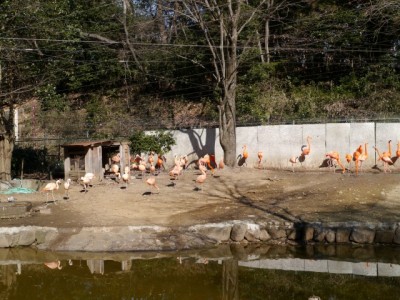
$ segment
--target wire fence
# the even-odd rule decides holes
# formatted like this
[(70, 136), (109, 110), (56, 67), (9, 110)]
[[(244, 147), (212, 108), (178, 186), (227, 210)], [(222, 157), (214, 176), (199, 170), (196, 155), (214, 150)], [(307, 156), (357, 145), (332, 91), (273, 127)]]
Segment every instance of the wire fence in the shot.
[[(60, 145), (70, 142), (81, 141), (104, 139), (117, 140), (126, 140), (139, 130), (149, 131), (166, 130), (196, 129), (203, 128), (219, 128), (219, 123), (214, 120), (193, 120), (190, 124), (184, 123), (175, 124), (172, 122), (144, 122), (140, 120), (123, 120), (105, 124), (100, 122), (96, 123), (80, 122), (64, 123), (57, 129), (49, 123), (39, 133), (29, 132), (22, 132), (16, 143), (20, 147), (47, 148), (55, 148), (56, 151), (60, 152)], [(278, 125), (300, 125), (313, 124), (336, 123), (400, 123), (400, 117), (383, 117), (379, 118), (352, 118), (330, 119), (326, 118), (304, 119), (289, 119), (282, 121), (261, 122), (258, 120), (237, 121), (237, 127), (265, 126)]]

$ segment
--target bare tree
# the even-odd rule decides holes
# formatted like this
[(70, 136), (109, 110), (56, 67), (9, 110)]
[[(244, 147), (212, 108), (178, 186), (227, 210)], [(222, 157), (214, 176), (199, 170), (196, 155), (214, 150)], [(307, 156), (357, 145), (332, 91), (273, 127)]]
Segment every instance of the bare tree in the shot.
[(262, 0), (255, 6), (248, 5), (245, 0), (230, 0), (226, 1), (208, 0), (201, 1), (193, 0), (184, 0), (182, 2), (184, 9), (183, 14), (200, 27), (207, 42), (208, 48), (212, 56), (213, 74), (219, 96), (218, 99), (220, 143), (224, 152), (224, 161), (227, 166), (233, 167), (236, 162), (236, 105), (237, 74), (239, 65), (238, 48), (242, 32), (255, 17), (266, 0)]

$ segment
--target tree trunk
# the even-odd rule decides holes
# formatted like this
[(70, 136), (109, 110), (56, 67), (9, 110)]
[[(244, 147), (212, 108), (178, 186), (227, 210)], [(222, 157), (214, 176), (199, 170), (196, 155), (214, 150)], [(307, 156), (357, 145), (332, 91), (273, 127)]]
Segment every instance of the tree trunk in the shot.
[(230, 167), (234, 167), (236, 163), (236, 111), (235, 107), (236, 93), (236, 88), (234, 88), (232, 83), (232, 85), (228, 85), (228, 89), (224, 94), (221, 103), (219, 107), (219, 115), (220, 131), (219, 133), (221, 146), (224, 152), (224, 163)]
[(160, 42), (164, 44), (167, 43), (167, 37), (165, 29), (165, 21), (163, 15), (163, 5), (162, 0), (157, 0), (157, 1), (156, 21), (158, 29), (160, 38)]
[(0, 180), (9, 181), (11, 181), (11, 167), (12, 153), (14, 148), (14, 144), (13, 137), (10, 137), (5, 134), (0, 138)]

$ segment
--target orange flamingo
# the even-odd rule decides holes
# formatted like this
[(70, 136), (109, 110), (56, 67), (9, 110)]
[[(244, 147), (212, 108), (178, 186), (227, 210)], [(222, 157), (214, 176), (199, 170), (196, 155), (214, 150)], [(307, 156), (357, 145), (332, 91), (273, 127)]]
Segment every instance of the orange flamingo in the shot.
[(382, 160), (384, 168), (384, 173), (388, 172), (387, 171), (391, 172), (390, 167), (389, 169), (389, 164), (393, 164), (393, 162), (388, 152), (384, 152), (381, 154), (377, 147), (373, 147), (377, 153), (378, 155), (378, 160)]
[(348, 170), (350, 173), (350, 170), (351, 162), (353, 158), (351, 154), (346, 154), (345, 157), (346, 160), (348, 165)]
[(162, 167), (165, 171), (164, 161), (166, 161), (165, 155), (164, 157), (162, 154), (158, 154), (157, 159), (156, 165), (155, 167), (160, 170), (161, 170)]
[(355, 163), (355, 170), (357, 176), (358, 174), (359, 162), (359, 158), (361, 155), (363, 151), (362, 146), (363, 145), (360, 145), (353, 154), (353, 160)]
[(258, 158), (258, 168), (260, 169), (262, 165), (263, 152), (261, 151), (260, 150), (257, 154)]
[(211, 164), (211, 156), (207, 154), (202, 158), (201, 162), (206, 164), (211, 171), (212, 175), (214, 175), (214, 168)]
[(237, 158), (238, 159), (240, 160), (238, 162), (239, 166), (243, 166), (245, 163), (247, 167), (247, 160), (249, 156), (248, 150), (247, 149), (247, 145), (243, 145), (242, 149), (242, 154), (239, 154)]
[(48, 196), (49, 192), (51, 192), (52, 198), (55, 203), (54, 194), (54, 190), (58, 190), (61, 182), (60, 180), (55, 180), (57, 181), (49, 183), (41, 190), (45, 192), (46, 192), (46, 203), (48, 200)]
[(368, 143), (365, 143), (364, 146), (364, 152), (360, 154), (360, 157), (359, 155), (358, 160), (360, 164), (360, 172), (362, 172), (362, 167), (364, 162), (368, 157), (368, 148), (367, 150)]
[(243, 148), (243, 157), (246, 161), (248, 157), (249, 156), (247, 148), (247, 145), (244, 145)]
[(309, 142), (313, 139), (309, 136), (308, 135), (306, 139), (307, 141), (307, 145), (303, 145), (301, 148), (301, 155), (305, 156), (310, 154), (311, 148), (311, 143)]
[(346, 170), (342, 163), (341, 162), (339, 153), (336, 151), (331, 151), (327, 153), (326, 152), (326, 157), (331, 160), (331, 164), (337, 163), (342, 169), (342, 173), (344, 174)]
[(298, 157), (293, 156), (291, 157), (290, 157), (289, 161), (292, 165), (292, 172), (294, 172), (294, 165), (297, 163)]

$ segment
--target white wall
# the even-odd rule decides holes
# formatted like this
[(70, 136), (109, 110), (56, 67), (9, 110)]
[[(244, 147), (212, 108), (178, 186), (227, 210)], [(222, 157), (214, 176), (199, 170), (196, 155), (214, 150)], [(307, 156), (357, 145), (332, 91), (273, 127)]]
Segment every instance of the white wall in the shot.
[[(325, 159), (325, 154), (330, 151), (338, 151), (345, 165), (345, 157), (347, 153), (352, 154), (358, 146), (368, 143), (368, 158), (364, 165), (365, 170), (376, 164), (375, 150), (371, 147), (376, 145), (382, 152), (387, 150), (387, 141), (392, 139), (392, 155), (395, 156), (397, 142), (400, 138), (400, 123), (377, 123), (367, 122), (365, 123), (338, 123), (291, 125), (273, 125), (250, 127), (238, 127), (236, 131), (237, 137), (236, 151), (238, 156), (242, 151), (242, 146), (247, 144), (249, 155), (247, 166), (252, 168), (258, 162), (257, 151), (263, 151), (264, 155), (263, 162), (264, 167), (291, 169), (288, 159), (292, 156), (299, 156), (301, 152), (301, 146), (307, 144), (306, 137), (311, 136), (311, 151), (302, 164), (304, 168), (319, 169)], [(219, 131), (216, 127), (206, 129), (198, 129), (176, 130), (173, 133), (177, 143), (167, 155), (167, 165), (172, 165), (174, 155), (188, 155), (191, 162), (206, 154), (215, 154), (217, 162), (222, 158), (223, 152), (219, 142)]]

